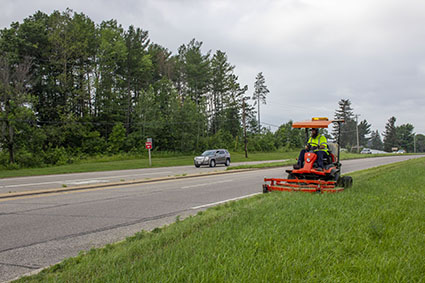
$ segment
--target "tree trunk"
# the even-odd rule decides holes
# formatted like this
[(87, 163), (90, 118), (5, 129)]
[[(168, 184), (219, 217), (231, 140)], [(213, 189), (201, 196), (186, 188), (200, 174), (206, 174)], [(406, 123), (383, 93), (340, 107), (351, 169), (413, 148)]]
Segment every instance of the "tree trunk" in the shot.
[(8, 120), (6, 123), (8, 130), (9, 134), (8, 141), (9, 161), (10, 165), (11, 164), (15, 163), (14, 152), (14, 133), (13, 128), (10, 124)]

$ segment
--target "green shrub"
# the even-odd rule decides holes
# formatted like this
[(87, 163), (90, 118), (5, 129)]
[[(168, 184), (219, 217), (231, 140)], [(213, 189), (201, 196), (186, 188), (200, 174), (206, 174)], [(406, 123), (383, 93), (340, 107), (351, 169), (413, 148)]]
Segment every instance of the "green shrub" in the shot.
[(65, 148), (61, 147), (56, 147), (44, 152), (44, 163), (50, 165), (64, 165), (70, 163), (71, 163), (72, 159), (70, 159), (68, 153)]
[(108, 151), (111, 153), (116, 153), (120, 152), (123, 148), (125, 140), (125, 129), (122, 123), (119, 122), (114, 125), (111, 135), (109, 136), (108, 143)]
[(20, 165), (17, 167), (42, 167), (44, 164), (43, 159), (39, 154), (35, 154), (26, 150), (21, 150), (15, 154), (15, 158), (16, 164)]
[(82, 142), (82, 146), (81, 151), (90, 155), (98, 154), (101, 153), (105, 152), (107, 146), (104, 137), (101, 137), (99, 132), (97, 131), (94, 131), (87, 133)]

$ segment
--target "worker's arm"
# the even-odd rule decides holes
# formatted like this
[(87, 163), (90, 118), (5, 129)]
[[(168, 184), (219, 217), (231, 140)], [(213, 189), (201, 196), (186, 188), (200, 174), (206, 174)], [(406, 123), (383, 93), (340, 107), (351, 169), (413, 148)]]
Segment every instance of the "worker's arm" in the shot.
[(320, 142), (319, 149), (325, 149), (327, 146), (327, 141), (326, 137), (322, 136), (320, 138)]

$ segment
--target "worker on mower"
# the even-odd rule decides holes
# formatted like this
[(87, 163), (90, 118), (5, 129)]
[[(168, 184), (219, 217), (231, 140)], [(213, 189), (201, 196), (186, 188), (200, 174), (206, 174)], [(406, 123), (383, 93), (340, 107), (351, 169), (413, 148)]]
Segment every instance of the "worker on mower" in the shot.
[(312, 128), (311, 132), (311, 136), (308, 141), (308, 143), (305, 147), (305, 149), (301, 150), (298, 160), (298, 163), (294, 165), (294, 169), (299, 169), (303, 167), (305, 153), (311, 151), (312, 149), (317, 156), (317, 163), (318, 167), (319, 168), (315, 169), (320, 171), (324, 169), (324, 159), (329, 153), (328, 154), (328, 149), (327, 140), (325, 136), (319, 134), (318, 129), (316, 128)]

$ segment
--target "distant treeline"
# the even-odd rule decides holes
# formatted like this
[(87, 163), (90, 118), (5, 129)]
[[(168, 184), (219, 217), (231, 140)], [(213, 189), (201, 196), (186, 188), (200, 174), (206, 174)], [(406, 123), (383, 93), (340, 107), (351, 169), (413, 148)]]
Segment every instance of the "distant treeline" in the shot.
[(246, 129), (249, 139), (248, 150), (268, 151), (287, 146), (297, 147), (301, 145), (302, 139), (288, 138), (279, 143), (273, 134), (263, 128), (259, 128), (251, 100), (243, 98), (248, 88), (240, 85), (225, 52), (221, 51), (202, 53), (202, 43), (194, 40), (182, 45), (175, 56), (163, 46), (150, 42), (148, 32), (131, 26), (126, 31), (114, 20), (102, 22), (99, 26), (85, 15), (68, 10), (63, 13), (56, 11), (49, 15), (39, 12), (1, 31), (0, 38), (1, 143), (1, 164), (17, 163), (23, 166), (35, 166), (68, 162), (70, 156), (105, 154), (112, 154), (120, 152), (143, 152), (146, 138), (151, 137), (154, 142), (154, 150), (186, 152), (198, 152), (210, 147), (225, 147), (231, 150), (243, 150), (242, 116), (245, 115)]
[[(234, 151), (243, 151), (245, 125), (249, 151), (268, 151), (301, 147), (304, 141), (303, 131), (291, 128), (291, 122), (284, 124), (274, 133), (259, 125), (254, 105), (261, 100), (248, 99), (247, 86), (241, 86), (226, 53), (222, 51), (202, 53), (202, 43), (194, 39), (180, 47), (177, 54), (172, 54), (168, 49), (150, 41), (147, 31), (131, 26), (125, 31), (114, 19), (97, 24), (84, 14), (67, 10), (63, 13), (56, 11), (49, 15), (39, 12), (27, 18), (21, 23), (16, 22), (0, 32), (0, 126), (0, 165), (14, 167), (20, 166), (27, 167), (72, 162), (73, 158), (102, 154), (113, 154), (124, 152), (143, 153), (146, 138), (153, 138), (154, 150), (176, 152), (197, 152), (214, 147), (224, 147)], [(253, 97), (265, 99), (267, 89), (263, 86), (265, 93), (254, 93)], [(264, 78), (260, 71), (255, 83), (264, 85)]]

